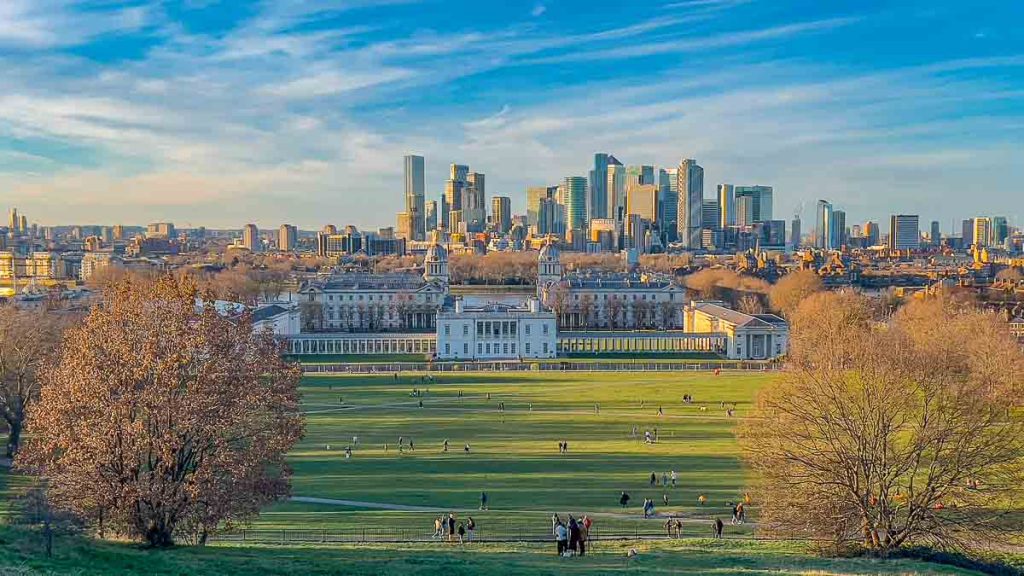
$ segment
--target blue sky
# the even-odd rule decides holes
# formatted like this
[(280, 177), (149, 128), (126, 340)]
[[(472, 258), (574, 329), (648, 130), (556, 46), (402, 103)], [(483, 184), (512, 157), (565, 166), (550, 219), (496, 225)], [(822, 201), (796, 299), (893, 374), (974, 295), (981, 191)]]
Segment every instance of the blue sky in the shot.
[(1024, 2), (703, 0), (623, 1), (531, 0), (527, 1), (215, 0), (2, 0), (0, 15), (0, 206), (13, 205), (41, 224), (173, 222), (234, 228), (252, 220), (265, 228), (289, 221), (311, 229), (329, 223), (374, 227), (391, 224), (402, 205), (402, 155), (413, 152), (426, 156), (428, 198), (439, 196), (449, 162), (464, 163), (487, 175), (488, 193), (512, 196), (514, 210), (522, 211), (526, 186), (556, 183), (568, 175), (586, 175), (594, 151), (612, 152), (625, 163), (671, 166), (691, 156), (704, 166), (707, 196), (718, 182), (774, 185), (776, 217), (789, 218), (803, 206), (804, 221), (812, 219), (813, 201), (822, 197), (847, 210), (850, 223), (902, 211), (941, 221), (945, 232), (960, 218), (1001, 213), (1024, 225)]

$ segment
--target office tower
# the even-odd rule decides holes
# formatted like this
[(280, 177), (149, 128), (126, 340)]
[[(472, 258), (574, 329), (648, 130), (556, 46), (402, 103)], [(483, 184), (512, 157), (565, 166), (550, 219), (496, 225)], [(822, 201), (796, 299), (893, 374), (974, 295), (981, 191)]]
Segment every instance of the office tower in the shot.
[(968, 247), (974, 244), (973, 233), (973, 219), (962, 220), (962, 225), (961, 242), (963, 247)]
[(761, 243), (766, 246), (779, 247), (785, 247), (786, 243), (785, 220), (769, 220), (761, 223)]
[(19, 216), (19, 225), (18, 229), (20, 233), (25, 234), (27, 233), (29, 228), (27, 219), (26, 215), (23, 214)]
[(972, 220), (972, 232), (973, 244), (982, 247), (986, 247), (991, 246), (993, 237), (992, 232), (992, 222), (990, 218), (984, 217), (979, 217)]
[(733, 191), (736, 203), (740, 202), (742, 198), (751, 198), (750, 206), (751, 210), (748, 214), (749, 221), (745, 222), (740, 222), (738, 218), (736, 223), (744, 225), (771, 220), (773, 216), (773, 189), (769, 186), (737, 186), (733, 187)]
[(658, 202), (658, 187), (654, 183), (649, 184), (632, 184), (628, 185), (626, 215), (638, 215), (642, 218), (653, 224), (657, 222)]
[(654, 175), (654, 167), (647, 165), (632, 165), (626, 167), (626, 184), (627, 188), (631, 185), (636, 185), (655, 184)]
[(579, 176), (571, 176), (565, 178), (562, 185), (564, 197), (563, 205), (565, 206), (566, 214), (566, 222), (567, 230), (585, 230), (587, 226), (586, 201), (587, 185), (587, 178)]
[(992, 245), (1001, 247), (1009, 236), (1009, 227), (1006, 217), (991, 217)]
[(162, 222), (164, 223), (152, 223), (147, 226), (147, 231), (146, 236), (153, 238), (168, 238), (168, 239), (176, 237), (175, 229), (173, 223)]
[(610, 165), (607, 168), (607, 182), (608, 210), (607, 217), (615, 219), (617, 223), (622, 223), (626, 212), (626, 170), (624, 166), (620, 164)]
[(549, 235), (555, 235), (562, 236), (564, 233), (564, 207), (558, 203), (554, 197), (546, 197), (540, 199), (538, 207), (538, 218), (536, 226), (536, 235), (540, 236)]
[(424, 214), (425, 194), (424, 157), (415, 155), (405, 155), (404, 160), (405, 200), (405, 211), (409, 214), (412, 224), (412, 231), (411, 240), (422, 241), (426, 239)]
[(412, 215), (407, 212), (400, 212), (397, 214), (396, 223), (397, 232), (398, 237), (408, 240), (412, 240), (414, 233), (414, 225)]
[(124, 240), (124, 229), (123, 225), (118, 224), (113, 227), (113, 241), (120, 241)]
[(791, 223), (790, 240), (790, 245), (794, 250), (799, 249), (802, 243), (801, 240), (801, 222), (800, 218), (794, 218)]
[(256, 252), (260, 250), (259, 230), (255, 224), (246, 224), (242, 231), (242, 245), (246, 248), (253, 252)]
[(467, 175), (466, 183), (463, 189), (462, 209), (463, 213), (463, 218), (467, 226), (467, 232), (481, 232), (485, 229), (487, 219), (485, 193), (485, 174), (473, 172)]
[(588, 214), (591, 219), (600, 218), (608, 218), (610, 205), (608, 187), (608, 167), (612, 165), (623, 166), (614, 156), (604, 153), (596, 153), (594, 157), (594, 167), (590, 172), (588, 202), (587, 206)]
[(495, 230), (500, 234), (504, 234), (508, 233), (512, 226), (511, 207), (511, 201), (510, 197), (504, 196), (494, 196), (492, 199), (492, 216)]
[(833, 210), (832, 217), (832, 222), (830, 223), (829, 230), (831, 237), (832, 249), (840, 249), (847, 244), (848, 237), (846, 227), (845, 211), (839, 210)]
[(754, 215), (754, 198), (748, 195), (736, 197), (734, 201), (735, 205), (735, 220), (734, 224), (738, 226), (751, 226), (756, 221)]
[(871, 221), (865, 223), (863, 230), (866, 246), (877, 246), (880, 242), (880, 229), (878, 224)]
[(667, 242), (675, 242), (677, 238), (677, 215), (678, 195), (677, 168), (659, 170), (659, 183), (660, 207), (659, 226)]
[(703, 203), (703, 170), (694, 159), (683, 159), (678, 167), (677, 176), (678, 201), (677, 208), (677, 221), (678, 239), (684, 249), (699, 249), (701, 244), (701, 238)]
[(533, 186), (527, 188), (527, 206), (526, 210), (528, 226), (533, 227), (538, 226), (539, 220), (539, 214), (541, 201), (549, 198), (548, 187), (544, 186)]
[(464, 165), (450, 164), (450, 176), (446, 183), (445, 192), (442, 201), (442, 225), (447, 229), (452, 230), (449, 219), (451, 211), (462, 211), (463, 191), (467, 183), (469, 167)]
[(297, 245), (297, 227), (289, 224), (282, 224), (279, 229), (278, 236), (278, 250), (287, 252), (295, 250)]
[(833, 248), (830, 241), (831, 237), (830, 226), (832, 222), (833, 209), (832, 204), (825, 200), (818, 200), (816, 207), (816, 221), (814, 247), (827, 250)]
[(940, 225), (939, 221), (932, 221), (930, 227), (930, 239), (932, 247), (937, 247), (941, 246), (941, 236)]
[(890, 250), (918, 250), (920, 247), (920, 240), (919, 215), (892, 215), (890, 219), (890, 227), (889, 246)]
[(424, 205), (424, 226), (426, 231), (434, 231), (437, 227), (438, 203), (437, 201), (427, 201)]
[(702, 221), (705, 229), (719, 230), (721, 219), (719, 200), (704, 200), (702, 210)]
[(16, 208), (11, 208), (10, 212), (8, 227), (10, 233), (17, 233), (20, 221), (18, 216), (18, 212)]
[(111, 228), (107, 226), (103, 226), (100, 230), (99, 237), (102, 243), (108, 245), (113, 242), (113, 234)]
[(625, 224), (625, 249), (635, 249), (639, 252), (644, 252), (644, 240), (647, 232), (650, 226), (650, 221), (635, 213), (627, 213)]
[(322, 229), (322, 233), (326, 235), (334, 235), (338, 234), (336, 225), (330, 224), (326, 224)]
[(449, 226), (448, 230), (452, 233), (466, 233), (466, 228), (464, 220), (464, 214), (462, 210), (454, 210), (449, 213), (448, 220)]
[(720, 228), (724, 229), (737, 224), (735, 201), (734, 185), (728, 184), (719, 184), (717, 188), (717, 192), (720, 211)]

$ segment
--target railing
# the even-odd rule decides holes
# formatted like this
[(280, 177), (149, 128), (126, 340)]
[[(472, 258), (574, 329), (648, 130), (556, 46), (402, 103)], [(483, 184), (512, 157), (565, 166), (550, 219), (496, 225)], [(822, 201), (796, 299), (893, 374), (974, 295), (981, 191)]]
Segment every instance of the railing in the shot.
[(629, 372), (638, 371), (671, 372), (689, 372), (723, 370), (762, 371), (775, 371), (781, 369), (781, 364), (767, 361), (663, 362), (612, 360), (608, 361), (594, 360), (595, 361), (517, 362), (456, 362), (446, 363), (408, 362), (349, 364), (332, 363), (326, 364), (303, 364), (303, 371), (307, 374), (365, 374), (407, 372), (456, 373), (460, 372), (549, 371), (584, 372), (593, 371)]

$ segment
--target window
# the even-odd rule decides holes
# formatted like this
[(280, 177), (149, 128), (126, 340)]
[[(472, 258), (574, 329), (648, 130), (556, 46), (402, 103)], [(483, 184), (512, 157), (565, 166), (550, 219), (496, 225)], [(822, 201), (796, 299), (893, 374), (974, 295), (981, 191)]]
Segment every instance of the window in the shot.
[(516, 354), (516, 345), (517, 344), (513, 343), (511, 345), (511, 354), (514, 355)]
[(549, 333), (549, 328), (548, 324), (545, 323), (543, 326), (543, 334), (546, 335)]
[(491, 345), (489, 342), (486, 346), (486, 352), (488, 355), (491, 354)]
[(504, 344), (503, 345), (503, 354), (507, 355), (509, 352), (509, 345), (510, 344), (506, 343)]
[(481, 343), (477, 343), (477, 353), (478, 355), (483, 353), (483, 344)]
[(510, 334), (515, 337), (517, 330), (517, 323), (513, 322), (511, 323), (510, 324)]
[(450, 355), (450, 345), (449, 343), (445, 343), (444, 349), (446, 355)]
[(463, 327), (463, 336), (468, 336), (469, 334), (469, 328), (468, 324), (464, 324)]
[(464, 343), (463, 346), (463, 353), (467, 355), (469, 354), (469, 347), (468, 343)]
[(525, 353), (528, 354), (530, 353), (531, 347), (530, 343), (526, 343), (525, 346)]
[(478, 321), (476, 324), (477, 329), (476, 332), (478, 336), (482, 336), (483, 334), (484, 326), (483, 322)]
[(549, 350), (549, 346), (547, 342), (543, 343), (543, 353), (546, 354), (547, 354)]
[(450, 336), (450, 326), (449, 324), (445, 324), (444, 327), (444, 332), (445, 336)]
[(529, 323), (528, 322), (525, 326), (525, 333), (528, 337), (530, 335), (531, 331), (531, 327)]
[(328, 298), (328, 300), (333, 301), (333, 295), (329, 295)]

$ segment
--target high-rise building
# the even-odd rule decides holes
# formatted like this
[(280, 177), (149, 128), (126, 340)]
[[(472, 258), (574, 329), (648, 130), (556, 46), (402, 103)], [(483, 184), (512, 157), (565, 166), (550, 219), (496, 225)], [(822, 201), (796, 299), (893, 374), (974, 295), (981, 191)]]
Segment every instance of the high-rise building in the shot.
[(260, 251), (260, 247), (259, 231), (256, 225), (251, 223), (245, 225), (242, 232), (242, 245), (246, 248), (253, 252), (257, 252)]
[(609, 211), (610, 206), (608, 188), (608, 167), (612, 165), (622, 165), (614, 156), (604, 153), (596, 153), (594, 157), (594, 168), (590, 171), (588, 200), (587, 207), (588, 214), (591, 219), (600, 218), (606, 218), (610, 216)]
[(22, 214), (19, 218), (19, 224), (18, 228), (19, 232), (23, 234), (27, 234), (29, 230), (28, 220), (26, 215)]
[(818, 200), (816, 207), (816, 221), (814, 245), (816, 248), (828, 250), (833, 248), (831, 241), (831, 235), (830, 226), (833, 221), (833, 208), (832, 204), (825, 200)]
[(974, 234), (973, 219), (962, 220), (962, 230), (961, 239), (963, 247), (968, 247), (974, 244)]
[(163, 222), (161, 223), (152, 223), (147, 226), (147, 231), (146, 236), (149, 238), (166, 238), (170, 239), (176, 237), (175, 228), (173, 223)]
[(652, 224), (657, 223), (658, 211), (658, 186), (653, 183), (649, 184), (636, 184), (632, 183), (627, 185), (627, 205), (626, 209), (627, 215), (638, 215)]
[(607, 180), (608, 212), (607, 217), (612, 218), (619, 224), (623, 223), (626, 211), (626, 168), (620, 164), (609, 164), (607, 168)]
[(749, 195), (736, 197), (734, 201), (735, 205), (735, 225), (742, 226), (752, 226), (756, 221), (754, 214), (754, 197)]
[(941, 246), (941, 238), (940, 221), (932, 221), (930, 225), (930, 242), (933, 247), (937, 247)]
[(863, 235), (867, 246), (875, 246), (879, 245), (881, 237), (880, 236), (880, 230), (879, 225), (875, 222), (869, 221), (865, 223), (863, 230)]
[(485, 174), (473, 172), (467, 175), (466, 183), (463, 189), (462, 209), (468, 232), (482, 232), (486, 226), (487, 216), (486, 211)]
[(846, 213), (842, 210), (833, 210), (832, 217), (832, 222), (830, 223), (829, 230), (831, 237), (831, 245), (832, 249), (840, 249), (848, 243), (848, 235), (846, 225)]
[(720, 228), (724, 229), (737, 224), (736, 213), (734, 186), (730, 184), (719, 184), (717, 188), (717, 193), (720, 210)]
[(438, 213), (438, 201), (426, 201), (424, 207), (424, 225), (426, 231), (434, 231), (437, 227), (438, 221), (437, 217)]
[(113, 241), (120, 241), (124, 240), (124, 229), (123, 225), (118, 224), (118, 225), (113, 226)]
[(992, 224), (992, 219), (985, 217), (973, 218), (972, 224), (973, 238), (973, 244), (982, 247), (987, 247), (993, 245)]
[(540, 199), (538, 210), (538, 218), (536, 226), (536, 233), (538, 236), (549, 235), (563, 236), (565, 231), (564, 222), (565, 219), (564, 206), (558, 203), (554, 197), (546, 197)]
[(721, 220), (719, 200), (715, 200), (704, 200), (702, 210), (702, 221), (705, 229), (720, 230), (721, 228), (720, 224)]
[(424, 209), (425, 211), (425, 190), (424, 157), (416, 155), (406, 155), (404, 159), (405, 199), (405, 210), (409, 215), (412, 225), (411, 240), (422, 241), (426, 239)]
[(462, 210), (463, 194), (464, 188), (466, 187), (469, 170), (468, 166), (455, 164), (451, 164), (449, 178), (446, 182), (445, 192), (442, 201), (442, 225), (447, 229), (451, 230), (450, 217), (450, 212)]
[(549, 198), (548, 187), (544, 186), (532, 186), (527, 188), (527, 206), (526, 210), (528, 226), (533, 227), (538, 226), (541, 201)]
[(504, 196), (494, 196), (492, 199), (492, 217), (495, 230), (500, 234), (504, 234), (508, 233), (512, 226), (511, 207), (511, 201), (510, 197)]
[(677, 168), (659, 169), (659, 183), (660, 209), (659, 222), (666, 243), (677, 241), (677, 217), (678, 193)]
[(16, 233), (20, 231), (18, 230), (20, 223), (17, 208), (12, 208), (10, 211), (9, 221), (8, 224), (8, 228), (11, 233)]
[(399, 212), (397, 215), (397, 220), (396, 225), (397, 231), (396, 233), (398, 237), (408, 240), (412, 240), (414, 233), (414, 225), (412, 215), (408, 212)]
[(794, 250), (799, 249), (802, 244), (801, 237), (802, 230), (801, 229), (801, 219), (798, 217), (793, 219), (791, 223), (790, 240), (790, 245)]
[(579, 176), (571, 176), (564, 179), (563, 184), (564, 204), (566, 212), (566, 222), (567, 230), (585, 230), (587, 226), (586, 201), (587, 187), (587, 178)]
[(751, 220), (744, 222), (740, 222), (738, 218), (735, 223), (743, 225), (749, 225), (755, 222), (760, 222), (772, 220), (773, 214), (773, 187), (756, 185), (757, 186), (734, 186), (733, 191), (737, 203), (742, 198), (749, 197), (751, 200), (751, 212), (746, 216)]
[(684, 249), (699, 249), (701, 245), (702, 214), (703, 210), (703, 170), (694, 159), (683, 159), (678, 167), (677, 176), (678, 201), (677, 208), (677, 236)]
[(654, 175), (654, 167), (647, 165), (631, 165), (626, 167), (626, 184), (627, 188), (632, 185), (636, 185), (655, 184)]
[(295, 250), (297, 245), (297, 227), (289, 224), (282, 224), (279, 229), (278, 234), (278, 250), (287, 252)]
[(1005, 217), (997, 216), (991, 218), (992, 230), (992, 244), (996, 246), (1002, 246), (1009, 236), (1009, 228), (1007, 220)]
[(904, 215), (892, 215), (890, 219), (890, 227), (889, 246), (890, 250), (916, 250), (920, 249), (920, 236), (919, 215)]

